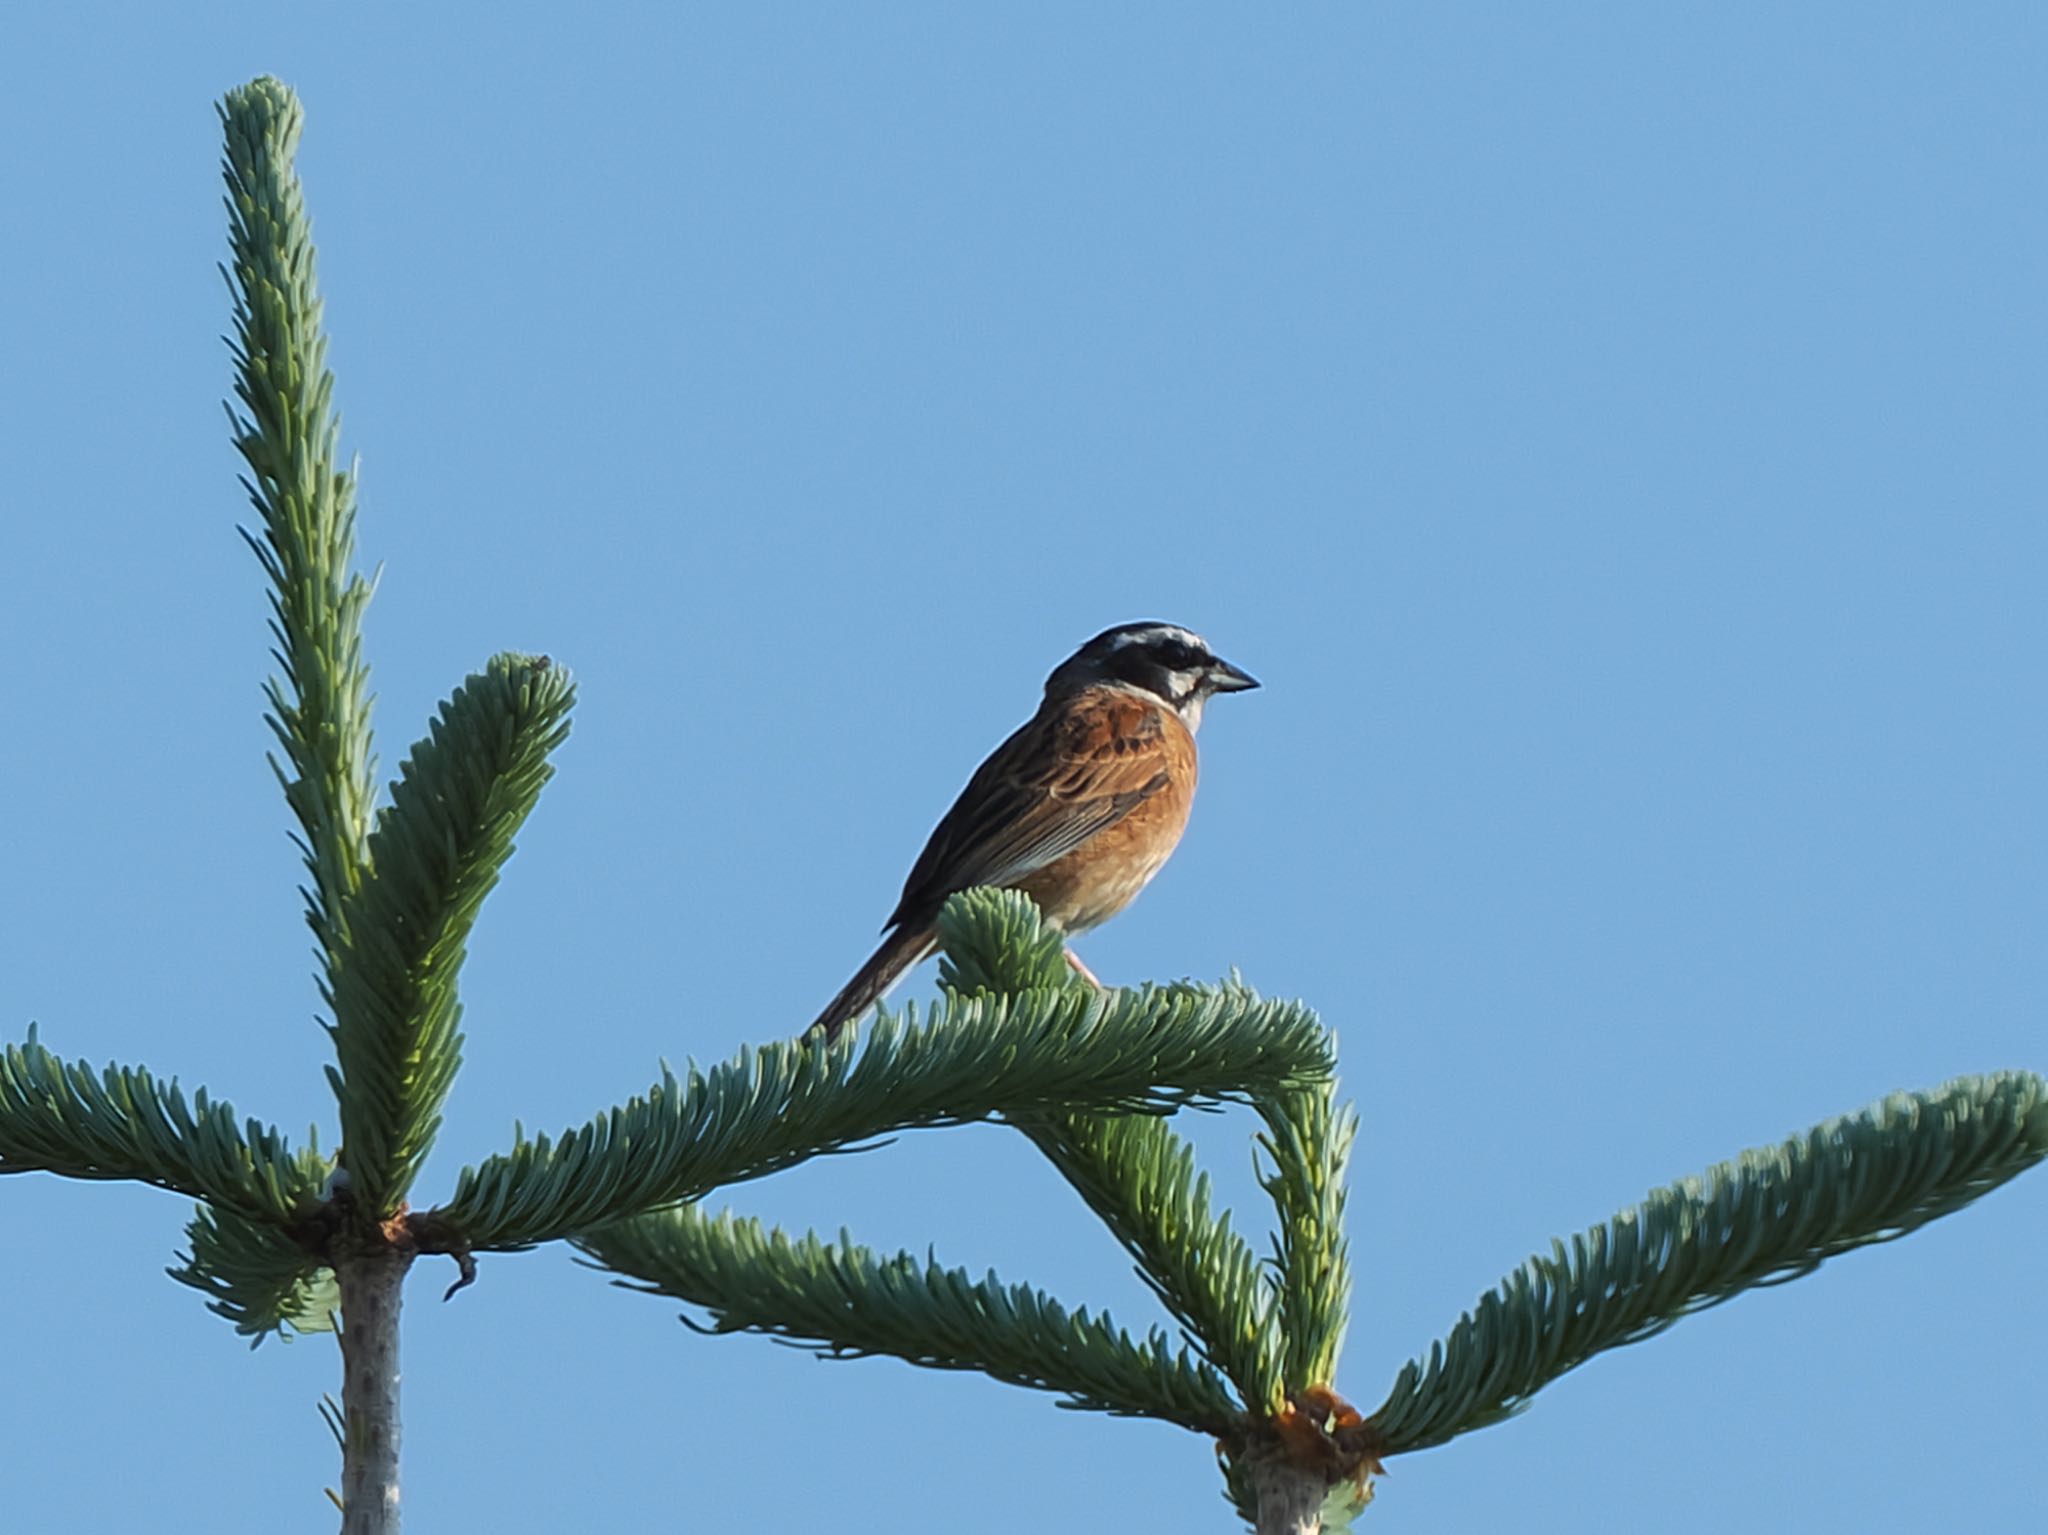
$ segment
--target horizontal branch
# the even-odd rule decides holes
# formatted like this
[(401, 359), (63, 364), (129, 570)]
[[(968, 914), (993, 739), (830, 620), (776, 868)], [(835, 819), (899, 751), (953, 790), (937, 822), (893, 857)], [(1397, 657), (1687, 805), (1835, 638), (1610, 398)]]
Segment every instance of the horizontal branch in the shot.
[(197, 1089), (189, 1105), (176, 1083), (163, 1084), (145, 1069), (108, 1066), (98, 1073), (82, 1061), (67, 1065), (41, 1046), (32, 1027), (27, 1040), (0, 1053), (0, 1173), (45, 1171), (76, 1178), (133, 1180), (200, 1198), (259, 1223), (283, 1224), (305, 1217), (317, 1203), (323, 1174), (316, 1154), (295, 1154), (279, 1132), (252, 1119), (238, 1126), (232, 1107)]
[(1900, 1236), (1965, 1205), (2048, 1156), (2048, 1084), (2030, 1073), (2011, 1072), (1956, 1080), (1930, 1093), (1896, 1094), (1855, 1115), (1831, 1120), (1780, 1145), (1756, 1150), (1651, 1195), (1645, 1203), (1534, 1258), (1488, 1293), (1428, 1355), (1403, 1368), (1387, 1401), (1367, 1421), (1383, 1455), (1425, 1449), (1510, 1416), (1548, 1383), (1603, 1350), (1649, 1338), (1685, 1316), (1754, 1287), (1807, 1274), (1831, 1256)]
[(883, 1260), (847, 1239), (827, 1244), (811, 1233), (798, 1240), (727, 1213), (710, 1220), (691, 1206), (600, 1229), (576, 1244), (603, 1266), (631, 1277), (621, 1286), (669, 1296), (708, 1308), (718, 1332), (755, 1331), (802, 1343), (831, 1358), (889, 1355), (923, 1367), (978, 1371), (1004, 1382), (1060, 1393), (1069, 1407), (1166, 1420), (1214, 1436), (1230, 1432), (1243, 1412), (1226, 1381), (1184, 1349), (1175, 1350), (1157, 1329), (1141, 1344), (1105, 1317), (1068, 1311), (1042, 1292), (1023, 1285), (1005, 1286), (992, 1274), (981, 1281), (905, 1252)]
[(452, 1201), (437, 1213), (479, 1250), (531, 1245), (702, 1196), (713, 1189), (907, 1129), (1044, 1113), (1078, 1106), (1117, 1111), (1153, 1111), (1292, 1087), (1328, 1075), (1327, 1037), (1300, 1004), (1260, 1000), (1243, 989), (1151, 988), (1119, 992), (1034, 992), (1007, 998), (951, 998), (926, 1013), (880, 1014), (862, 1050), (853, 1029), (831, 1045), (783, 1041), (746, 1050), (727, 1063), (678, 1081), (671, 1073), (647, 1094), (555, 1142), (542, 1136), (463, 1173)]

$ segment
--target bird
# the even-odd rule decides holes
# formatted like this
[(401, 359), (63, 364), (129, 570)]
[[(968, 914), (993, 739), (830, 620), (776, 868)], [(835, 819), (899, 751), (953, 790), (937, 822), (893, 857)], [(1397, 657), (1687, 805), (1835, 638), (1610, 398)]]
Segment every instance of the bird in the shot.
[[(1259, 687), (1252, 675), (1215, 655), (1201, 637), (1176, 624), (1148, 621), (1120, 625), (1094, 636), (1051, 672), (1038, 711), (988, 756), (934, 830), (909, 875), (880, 945), (804, 1033), (831, 1042), (936, 948), (936, 916), (948, 896), (979, 885), (1009, 888), (1029, 894), (1049, 921), (1070, 937), (1088, 931), (1122, 911), (1165, 864), (1185, 830), (1198, 775), (1195, 733), (1212, 696)], [(1066, 960), (1083, 978), (1100, 985), (1069, 947)]]

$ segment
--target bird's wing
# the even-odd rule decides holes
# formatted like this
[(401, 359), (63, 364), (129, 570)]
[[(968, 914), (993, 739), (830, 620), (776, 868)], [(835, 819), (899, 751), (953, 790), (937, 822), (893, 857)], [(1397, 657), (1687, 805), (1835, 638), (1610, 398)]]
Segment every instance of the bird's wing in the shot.
[(891, 926), (922, 915), (953, 893), (978, 885), (1009, 886), (1054, 861), (1121, 819), (1172, 782), (1170, 731), (1185, 729), (1163, 704), (1120, 689), (1103, 689), (1047, 706), (1002, 744), (979, 769), (933, 833), (909, 877)]

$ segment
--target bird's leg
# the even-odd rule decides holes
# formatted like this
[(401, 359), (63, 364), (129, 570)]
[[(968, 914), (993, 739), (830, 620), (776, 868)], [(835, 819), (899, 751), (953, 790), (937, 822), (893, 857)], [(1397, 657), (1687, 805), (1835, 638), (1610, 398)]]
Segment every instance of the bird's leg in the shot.
[(1064, 949), (1064, 957), (1070, 968), (1097, 990), (1104, 990), (1108, 989), (1091, 971), (1070, 946)]

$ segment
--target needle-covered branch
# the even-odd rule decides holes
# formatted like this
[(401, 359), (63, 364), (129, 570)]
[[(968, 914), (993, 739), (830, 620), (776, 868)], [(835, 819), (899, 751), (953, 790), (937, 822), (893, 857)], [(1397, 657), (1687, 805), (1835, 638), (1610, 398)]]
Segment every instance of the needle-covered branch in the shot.
[(1065, 940), (1059, 929), (1046, 922), (1038, 905), (1022, 892), (982, 886), (954, 896), (942, 906), (936, 925), (941, 954), (939, 982), (943, 991), (964, 995), (998, 996), (1036, 990), (1085, 990), (1089, 986), (1067, 962)]
[(374, 796), (367, 667), (362, 657), (360, 625), (371, 587), (353, 570), (355, 481), (352, 468), (341, 465), (309, 221), (293, 163), (303, 122), (297, 98), (277, 81), (265, 77), (229, 92), (221, 106), (231, 254), (226, 273), (234, 299), (233, 355), (240, 411), (230, 409), (234, 441), (248, 468), (244, 483), (262, 523), (261, 537), (245, 534), (271, 580), (271, 629), (282, 676), (267, 683), (268, 719), (285, 757), (277, 769), (296, 819), (312, 887), (306, 891), (309, 922), (330, 967), (341, 940), (341, 904), (354, 888), (363, 864)]
[(1232, 1229), (1230, 1213), (1211, 1210), (1209, 1178), (1197, 1172), (1193, 1147), (1156, 1117), (1072, 1114), (1024, 1130), (1134, 1258), (1138, 1274), (1178, 1322), (1190, 1342), (1231, 1381), (1244, 1401), (1262, 1411), (1277, 1410), (1285, 1387), (1275, 1291), (1249, 1244)]
[(198, 1197), (259, 1222), (288, 1223), (305, 1217), (317, 1203), (322, 1175), (317, 1157), (294, 1153), (281, 1133), (254, 1120), (238, 1123), (232, 1107), (197, 1089), (189, 1105), (177, 1083), (161, 1083), (147, 1069), (111, 1066), (96, 1073), (86, 1062), (64, 1063), (40, 1045), (32, 1029), (28, 1039), (0, 1054), (0, 1172), (48, 1171), (75, 1178), (132, 1180)]
[[(1332, 1110), (1333, 1087), (1326, 1078), (1294, 1090), (1256, 1095), (1273, 1169), (1265, 1182), (1281, 1216), (1281, 1236), (1270, 1273), (1258, 1263), (1249, 1245), (1209, 1208), (1209, 1181), (1197, 1175), (1192, 1147), (1161, 1122), (1116, 1116), (1068, 1113), (1019, 1124), (1136, 1260), (1137, 1270), (1197, 1346), (1262, 1414), (1281, 1412), (1288, 1388), (1328, 1381), (1342, 1333), (1350, 1288), (1342, 1237), (1343, 1172), (1352, 1119)], [(955, 991), (997, 994), (1033, 989), (1084, 987), (1065, 963), (1061, 937), (1025, 898), (1012, 892), (976, 891), (941, 916), (942, 986)]]
[(782, 1041), (745, 1050), (725, 1064), (678, 1079), (670, 1073), (647, 1094), (557, 1141), (541, 1136), (463, 1173), (452, 1202), (434, 1215), (478, 1250), (517, 1247), (583, 1232), (624, 1217), (699, 1198), (713, 1189), (907, 1129), (1038, 1114), (1076, 1103), (1143, 1112), (1297, 1085), (1329, 1071), (1326, 1038), (1307, 1009), (1243, 993), (1179, 988), (1113, 993), (1040, 992), (1006, 999), (951, 999), (925, 1013), (880, 1014), (862, 1043), (854, 1030), (832, 1045)]
[(1387, 1401), (1367, 1421), (1387, 1454), (1424, 1449), (1510, 1416), (1546, 1384), (1601, 1351), (1651, 1336), (1683, 1317), (1753, 1287), (1800, 1276), (1834, 1255), (1900, 1236), (1965, 1205), (2048, 1156), (2048, 1084), (2028, 1072), (1957, 1079), (1932, 1093), (1899, 1094), (1776, 1146), (1757, 1149), (1653, 1194), (1641, 1205), (1534, 1258), (1488, 1293), (1429, 1354), (1403, 1368)]
[[(1111, 1048), (1097, 1066), (1076, 1053), (1106, 1046), (1113, 1019), (1157, 1021), (1185, 1049), (1200, 1048), (1199, 1030), (1235, 1013), (1253, 1019), (1272, 1008), (1241, 986), (1151, 988), (1111, 994), (1073, 983), (1061, 940), (1024, 896), (981, 889), (953, 898), (940, 917), (947, 1003), (929, 1044), (958, 1040), (978, 1052), (1007, 1040), (1012, 1069), (1048, 1042), (1041, 1021), (1103, 1019), (1095, 1034), (1058, 1047), (1047, 1057), (1072, 1073), (1066, 1087), (1031, 1098), (1010, 1092), (1003, 1114), (1045, 1148), (1139, 1259), (1141, 1271), (1186, 1329), (1191, 1348), (1173, 1349), (1159, 1332), (1140, 1346), (1106, 1320), (1068, 1311), (1036, 1289), (981, 1280), (906, 1253), (884, 1260), (850, 1243), (791, 1238), (728, 1215), (711, 1220), (689, 1206), (594, 1229), (579, 1242), (587, 1254), (650, 1289), (706, 1306), (719, 1331), (755, 1330), (805, 1343), (838, 1357), (883, 1353), (932, 1367), (978, 1370), (1000, 1380), (1061, 1392), (1071, 1405), (1172, 1421), (1205, 1433), (1235, 1437), (1245, 1424), (1246, 1381), (1258, 1400), (1280, 1397), (1279, 1344), (1270, 1327), (1278, 1299), (1248, 1246), (1210, 1208), (1207, 1182), (1196, 1177), (1191, 1151), (1154, 1114), (1070, 1113), (1077, 1100), (1112, 1110), (1134, 1107), (1120, 1077), (1139, 1057)], [(1326, 1037), (1304, 1010), (1278, 1014), (1285, 1049), (1247, 1054), (1248, 1069), (1225, 1084), (1234, 1096), (1300, 1094), (1327, 1075)], [(896, 1020), (886, 1017), (863, 1065), (878, 1068), (900, 1113), (910, 1055), (894, 1053)], [(1174, 1081), (1163, 1066), (1129, 1081)], [(986, 1045), (972, 1034), (993, 1027)]]
[(752, 1330), (803, 1343), (833, 1357), (894, 1356), (925, 1367), (980, 1371), (1004, 1382), (1061, 1393), (1065, 1406), (1162, 1419), (1211, 1435), (1229, 1432), (1243, 1410), (1226, 1381), (1185, 1349), (1175, 1349), (1159, 1330), (1139, 1344), (1109, 1319), (1066, 1309), (1028, 1285), (1005, 1286), (992, 1274), (982, 1280), (905, 1252), (883, 1260), (846, 1238), (829, 1244), (808, 1233), (801, 1241), (725, 1213), (712, 1220), (691, 1206), (600, 1229), (576, 1244), (606, 1267), (633, 1278), (625, 1287), (672, 1296), (710, 1309), (717, 1332)]
[(269, 1335), (333, 1330), (333, 1316), (339, 1303), (333, 1271), (314, 1257), (283, 1228), (273, 1223), (260, 1223), (202, 1203), (186, 1229), (190, 1250), (168, 1274), (208, 1296), (208, 1309), (230, 1321), (238, 1332), (251, 1338), (252, 1347)]
[(1279, 1332), (1284, 1341), (1283, 1375), (1287, 1386), (1295, 1390), (1332, 1383), (1350, 1312), (1351, 1282), (1344, 1226), (1348, 1156), (1356, 1130), (1356, 1112), (1335, 1104), (1334, 1084), (1324, 1083), (1259, 1101), (1258, 1109), (1268, 1128), (1259, 1141), (1268, 1163), (1261, 1180), (1280, 1217), (1272, 1265), (1278, 1288)]
[(432, 1141), (460, 1059), (458, 977), (478, 909), (514, 848), (513, 839), (552, 772), (546, 758), (564, 738), (575, 691), (566, 671), (543, 657), (503, 655), (469, 678), (442, 706), (427, 738), (412, 749), (368, 846), (368, 870), (345, 904), (344, 935), (329, 987), (345, 1162), (358, 1203), (379, 1218), (396, 1211)]

